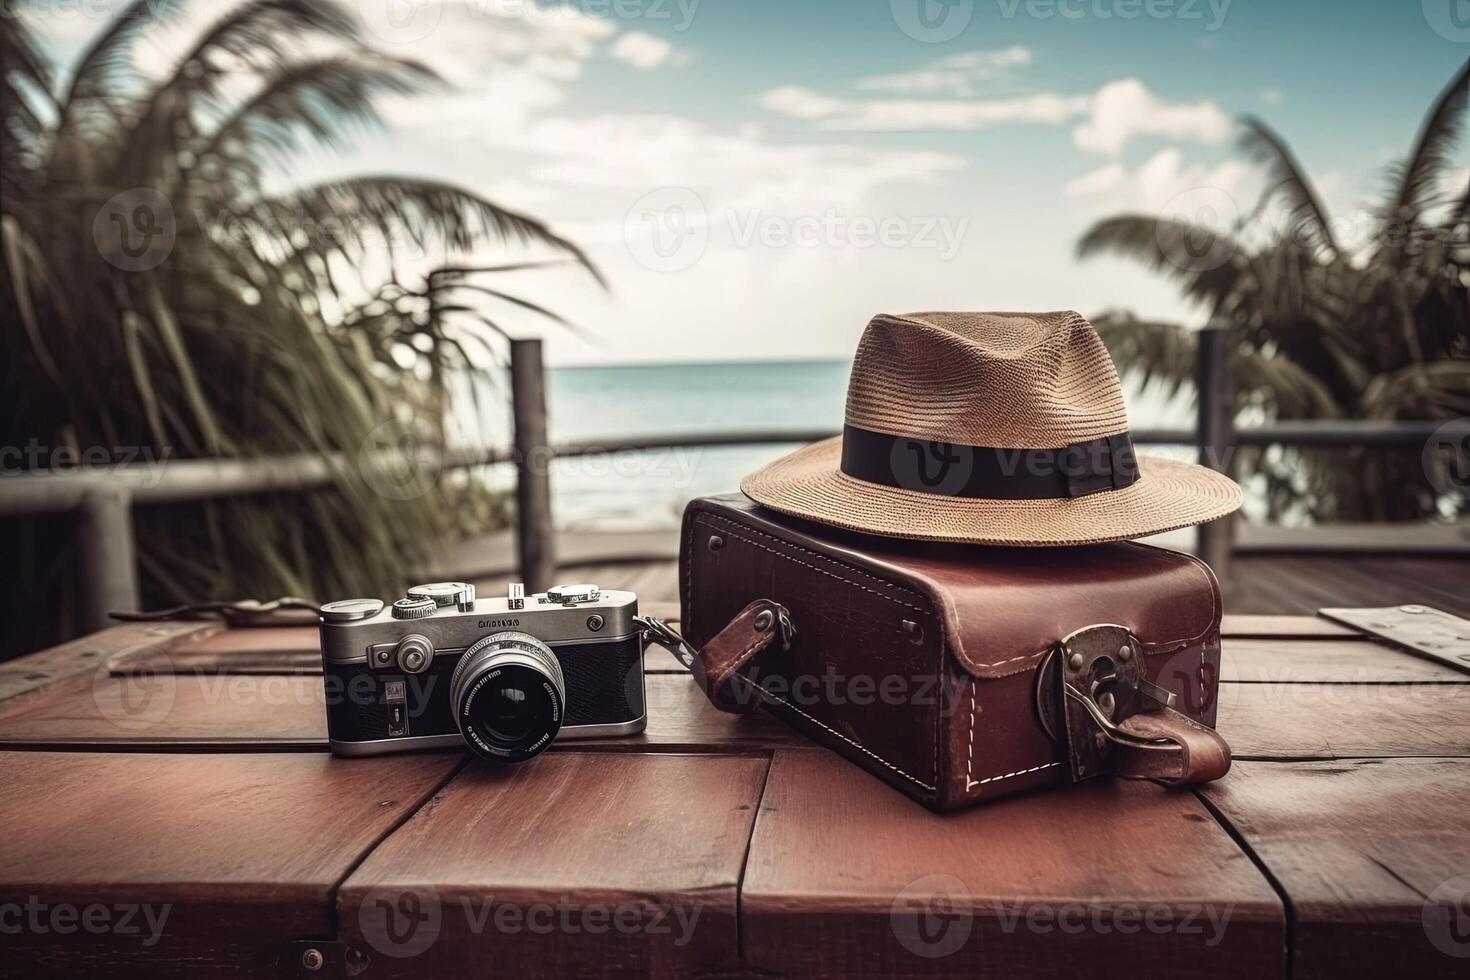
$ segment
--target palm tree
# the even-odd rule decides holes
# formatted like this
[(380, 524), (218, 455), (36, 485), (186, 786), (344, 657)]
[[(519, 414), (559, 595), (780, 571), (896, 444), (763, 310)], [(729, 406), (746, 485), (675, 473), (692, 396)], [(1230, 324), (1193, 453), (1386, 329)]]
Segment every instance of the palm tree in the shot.
[[(141, 37), (179, 15), (182, 0), (134, 0), (89, 44), (60, 86), (18, 18), (0, 18), (5, 83), (0, 317), (6, 355), (0, 369), (0, 445), (139, 447), (174, 457), (251, 457), (307, 452), (351, 459), (380, 432), (426, 420), (441, 433), (451, 379), (497, 361), (505, 315), (551, 313), (494, 285), (497, 274), (556, 261), (591, 269), (581, 251), (536, 220), (454, 186), (396, 175), (367, 175), (274, 191), (301, 150), (342, 148), (359, 130), (381, 124), (374, 100), (418, 93), (442, 84), (425, 65), (370, 49), (352, 16), (323, 0), (247, 0), (218, 17), (159, 79), (140, 74), (132, 52)], [(144, 592), (149, 602), (237, 596), (382, 594), (400, 584), (407, 567), (453, 527), (467, 497), (483, 514), (488, 501), (470, 483), (437, 485), (421, 496), (383, 495), (374, 473), (345, 465), (333, 492), (212, 502), (138, 516)], [(11, 574), (35, 584), (65, 579), (59, 528), (36, 524), (7, 529)], [(421, 255), (459, 256), (498, 243), (527, 256), (487, 269), (458, 265), (424, 276)]]
[[(1258, 204), (1228, 229), (1139, 214), (1114, 216), (1095, 223), (1077, 243), (1080, 258), (1112, 252), (1139, 260), (1172, 278), (1214, 323), (1234, 327), (1237, 411), (1247, 418), (1449, 419), (1470, 414), (1470, 190), (1444, 191), (1467, 105), (1467, 63), (1434, 101), (1407, 160), (1391, 168), (1389, 194), (1375, 213), (1370, 246), (1354, 251), (1339, 243), (1317, 193), (1284, 140), (1260, 119), (1244, 118), (1241, 147), (1265, 168), (1269, 183)], [(1426, 481), (1419, 452), (1293, 451), (1273, 449), (1240, 455), (1238, 470), (1260, 483), (1269, 516), (1348, 520), (1413, 519), (1458, 512), (1465, 500), (1437, 493)], [(1193, 334), (1175, 324), (1139, 320), (1124, 311), (1100, 316), (1098, 328), (1121, 366), (1140, 373), (1144, 382), (1176, 391), (1193, 377)]]

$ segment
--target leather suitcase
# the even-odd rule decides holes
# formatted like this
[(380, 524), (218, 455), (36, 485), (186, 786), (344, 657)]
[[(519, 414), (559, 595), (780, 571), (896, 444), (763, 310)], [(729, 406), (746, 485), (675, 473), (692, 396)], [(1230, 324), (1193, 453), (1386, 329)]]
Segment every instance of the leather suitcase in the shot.
[(1209, 567), (1191, 556), (1134, 543), (1058, 548), (1008, 548), (924, 543), (854, 534), (776, 514), (737, 494), (694, 500), (684, 512), (680, 566), (683, 639), (696, 651), (694, 673), (715, 705), (729, 711), (766, 710), (934, 810), (952, 810), (1035, 788), (1111, 774), (1178, 784), (1216, 779), (1229, 768), (1229, 748), (1213, 730), (1220, 659), (1221, 592)]

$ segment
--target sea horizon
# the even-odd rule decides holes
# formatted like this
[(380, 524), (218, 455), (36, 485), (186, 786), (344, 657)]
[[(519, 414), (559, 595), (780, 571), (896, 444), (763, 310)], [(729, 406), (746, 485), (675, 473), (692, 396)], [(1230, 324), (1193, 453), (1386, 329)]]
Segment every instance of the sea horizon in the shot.
[[(714, 434), (737, 430), (840, 432), (851, 358), (773, 359), (647, 362), (637, 364), (569, 365), (546, 368), (548, 425), (552, 443), (613, 443), (639, 437)], [(741, 477), (799, 446), (797, 442), (742, 446), (688, 447), (620, 452), (555, 460), (551, 472), (553, 521), (560, 530), (644, 530), (677, 528), (685, 504), (695, 497), (737, 490)], [(1186, 389), (1171, 398), (1124, 378), (1132, 428), (1187, 427), (1193, 425), (1192, 394)], [(479, 422), (486, 438), (498, 444), (509, 443), (510, 415), (504, 399), (485, 397)], [(503, 466), (487, 471), (486, 482), (497, 489), (513, 489), (514, 472)], [(1191, 457), (1189, 448), (1150, 447), (1150, 452)]]

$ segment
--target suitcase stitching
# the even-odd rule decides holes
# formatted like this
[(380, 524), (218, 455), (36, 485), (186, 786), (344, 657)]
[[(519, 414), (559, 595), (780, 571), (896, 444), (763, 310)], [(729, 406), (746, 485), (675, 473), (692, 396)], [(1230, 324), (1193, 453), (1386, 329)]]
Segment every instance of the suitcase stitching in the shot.
[[(869, 580), (897, 589), (906, 594), (919, 598), (917, 593), (865, 573), (839, 560), (810, 550), (761, 531), (736, 525), (713, 515), (701, 515), (707, 522), (723, 524), (728, 531), (738, 537), (744, 532), (759, 535), (784, 546), (833, 563)], [(842, 576), (781, 553), (758, 542), (745, 538), (748, 543), (781, 557), (813, 569), (820, 573), (847, 583), (869, 593), (919, 612), (929, 614), (928, 610), (883, 593)], [(692, 543), (692, 526), (689, 536)]]
[(966, 793), (970, 792), (976, 787), (989, 783), (1043, 770), (1060, 765), (1056, 761), (1000, 775), (995, 775), (974, 781), (972, 771), (973, 757), (974, 723), (977, 712), (976, 703), (976, 689), (979, 683), (972, 677), (970, 683), (972, 710), (969, 725), (969, 745), (967, 751), (966, 784)]
[[(922, 613), (927, 612), (921, 608), (883, 594), (844, 577), (778, 551), (744, 536), (740, 531), (749, 531), (816, 557), (832, 560), (809, 550), (755, 530), (727, 524), (725, 531), (734, 537), (769, 553), (839, 580), (879, 597)], [(860, 744), (840, 733), (778, 696), (770, 694), (761, 686), (763, 692), (880, 762), (887, 767), (929, 790), (937, 792), (936, 786), (926, 783), (901, 769)], [(932, 764), (934, 772), (933, 780), (938, 783), (938, 764), (939, 722), (936, 716), (936, 731)], [(941, 623), (940, 628), (940, 654), (942, 668), (943, 644), (943, 627)], [(844, 567), (849, 567), (839, 562), (834, 562)], [(864, 574), (853, 569), (855, 574)]]
[(740, 675), (735, 675), (761, 691), (763, 695), (780, 703), (835, 736), (841, 739), (882, 764), (887, 768), (903, 776), (923, 788), (932, 792), (936, 791), (936, 787), (921, 780), (889, 762), (867, 748), (842, 734), (779, 696), (768, 691), (763, 687)]
[[(778, 551), (744, 536), (741, 532), (756, 534), (782, 545), (833, 563), (871, 580), (887, 585), (880, 579), (862, 572), (844, 563), (752, 528), (744, 528), (711, 514), (700, 514), (690, 522), (685, 542), (686, 564), (686, 604), (692, 614), (692, 560), (694, 527), (702, 517), (707, 524), (720, 524), (733, 536), (776, 556), (802, 565), (823, 574), (837, 579), (878, 597), (921, 613), (929, 614), (927, 610), (882, 593), (839, 575)], [(927, 790), (936, 793), (939, 774), (938, 757), (941, 734), (940, 715), (936, 711), (933, 763), (935, 785), (928, 784), (901, 769), (860, 744), (831, 728), (778, 696), (772, 695), (761, 686), (763, 692), (824, 729)], [(939, 663), (936, 668), (936, 676), (942, 673), (943, 659), (946, 644), (943, 620), (937, 617), (939, 636)], [(916, 593), (894, 586), (907, 594), (918, 597)]]

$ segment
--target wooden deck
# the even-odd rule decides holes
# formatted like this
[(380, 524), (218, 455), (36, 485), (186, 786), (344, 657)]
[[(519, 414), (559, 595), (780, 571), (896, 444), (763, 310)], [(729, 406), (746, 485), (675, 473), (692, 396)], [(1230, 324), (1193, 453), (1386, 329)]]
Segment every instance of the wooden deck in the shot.
[[(1463, 977), (1470, 946), (1462, 912), (1470, 901), (1470, 674), (1387, 647), (1320, 618), (1259, 615), (1324, 605), (1417, 601), (1470, 613), (1461, 563), (1244, 558), (1234, 567), (1222, 662), (1218, 725), (1236, 753), (1226, 778), (1193, 791), (1108, 780), (1016, 797), (945, 816), (931, 813), (765, 715), (731, 716), (712, 710), (677, 660), (659, 651), (647, 658), (648, 729), (637, 736), (555, 744), (544, 757), (510, 770), (483, 766), (454, 751), (357, 759), (327, 754), (323, 687), (314, 627), (231, 629), (200, 623), (129, 624), (0, 666), (0, 761), (8, 780), (0, 804), (0, 976), (267, 977), (714, 977), (1189, 978)], [(584, 565), (567, 573), (638, 590), (658, 612), (672, 613), (673, 564)]]

